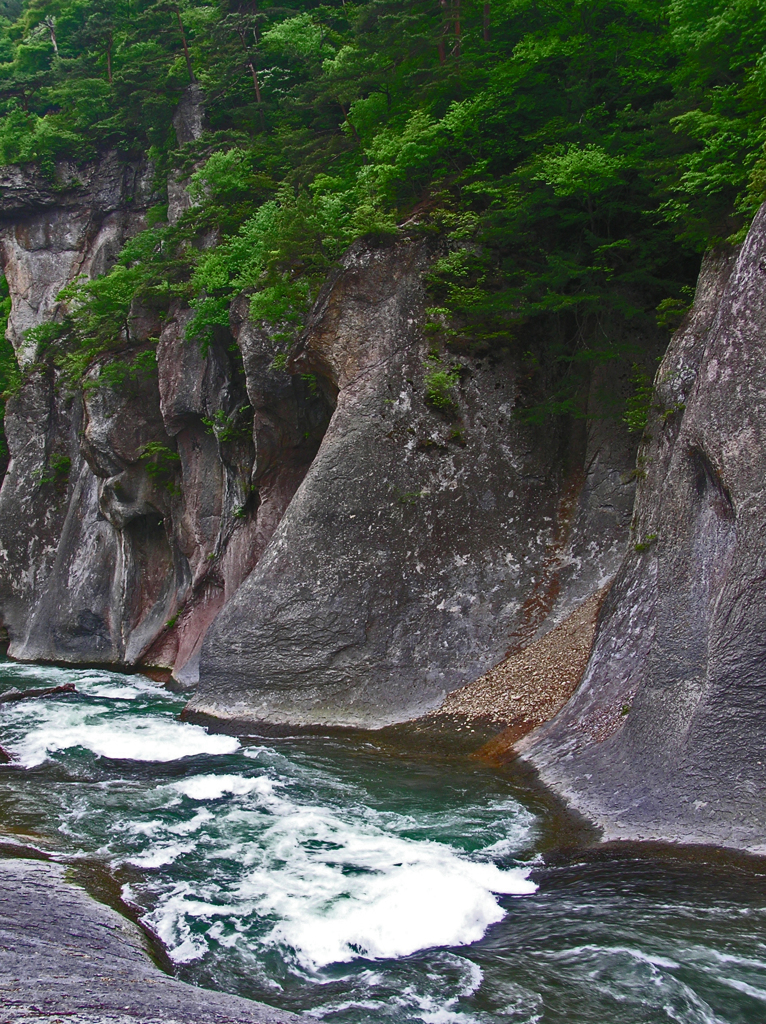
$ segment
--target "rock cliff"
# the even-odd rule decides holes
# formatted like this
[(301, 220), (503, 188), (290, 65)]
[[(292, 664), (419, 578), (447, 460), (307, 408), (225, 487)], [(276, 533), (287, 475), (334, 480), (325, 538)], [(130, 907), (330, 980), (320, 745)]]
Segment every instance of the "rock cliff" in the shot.
[(444, 364), (430, 354), (424, 334), (424, 272), (430, 259), (426, 243), (404, 239), (385, 247), (354, 246), (320, 295), (290, 369), (314, 376), (336, 406), (318, 452), (258, 564), (213, 624), (203, 644), (199, 686), (187, 713), (252, 724), (378, 726), (415, 717), (438, 706), (445, 696), (500, 660), (512, 643), (528, 640), (544, 623), (549, 626), (610, 577), (621, 555), (633, 490), (623, 477), (634, 455), (618, 428), (535, 430), (513, 418), (519, 390), (513, 361), (490, 365), (486, 360), (452, 359), (461, 379), (447, 408), (438, 409), (427, 401), (428, 375)]
[[(487, 713), (546, 782), (615, 837), (678, 838), (765, 849), (762, 679), (764, 372), (766, 213), (760, 212), (741, 251), (713, 253), (704, 264), (692, 312), (673, 340), (658, 371), (647, 431), (638, 456), (620, 423), (598, 416), (598, 392), (624, 385), (602, 368), (585, 400), (592, 418), (535, 428), (514, 416), (522, 386), (513, 358), (479, 359), (436, 349), (424, 331), (425, 279), (435, 243), (406, 230), (388, 243), (357, 242), (329, 277), (285, 368), (268, 329), (249, 321), (245, 295), (232, 304), (230, 322), (205, 347), (186, 337), (191, 310), (176, 304), (164, 317), (138, 309), (126, 343), (94, 363), (81, 386), (72, 386), (27, 331), (59, 316), (56, 295), (78, 275), (104, 271), (156, 202), (149, 165), (128, 165), (109, 154), (86, 168), (59, 167), (56, 186), (26, 168), (6, 171), (0, 206), (0, 258), (13, 300), (8, 332), (23, 371), (23, 386), (7, 407), (6, 430), (11, 459), (0, 493), (0, 610), (15, 658), (162, 668), (184, 686), (198, 685), (186, 713), (229, 727), (384, 726), (436, 710), (462, 710), (474, 691), (461, 689), (513, 655), (476, 687)], [(561, 712), (526, 737), (519, 736), (557, 709), (576, 683), (566, 661), (569, 640), (579, 666), (587, 655), (583, 632), (614, 574), (583, 681)], [(445, 369), (453, 374), (450, 392), (435, 403), (430, 382)], [(176, 127), (193, 133), (198, 120), (193, 103)], [(170, 196), (175, 216), (188, 200), (181, 181)]]
[(557, 717), (521, 741), (517, 749), (537, 767), (543, 780), (604, 828), (607, 838), (657, 838), (715, 843), (766, 852), (766, 754), (766, 651), (766, 516), (763, 493), (766, 476), (766, 207), (757, 216), (740, 252), (715, 252), (705, 260), (692, 313), (675, 336), (658, 371), (645, 442), (637, 460), (640, 479), (629, 549), (603, 610), (589, 666), (574, 697)]
[[(270, 369), (275, 353), (268, 339), (233, 315), (232, 333), (222, 330), (205, 351), (184, 338), (189, 309), (173, 307), (163, 320), (147, 310), (136, 310), (129, 339), (89, 370), (83, 387), (70, 387), (45, 352), (30, 344), (28, 330), (58, 317), (57, 293), (79, 275), (94, 277), (109, 266), (128, 237), (144, 225), (146, 209), (154, 202), (151, 167), (125, 167), (111, 155), (77, 173), (60, 166), (58, 187), (45, 191), (33, 172), (13, 170), (0, 213), (0, 258), (13, 300), (8, 332), (25, 375), (20, 392), (8, 402), (6, 432), (11, 459), (0, 493), (0, 604), (12, 656), (23, 659), (157, 666), (173, 670), (181, 683), (195, 682), (200, 642), (210, 622), (252, 568), (313, 456), (327, 416), (326, 404), (300, 379)], [(260, 438), (257, 456), (251, 426), (254, 409)], [(105, 379), (102, 373), (106, 361), (122, 371)], [(236, 357), (235, 334), (245, 358)], [(266, 455), (266, 433), (274, 451)]]
[[(619, 423), (600, 419), (562, 423), (553, 429), (525, 426), (515, 416), (520, 384), (512, 358), (490, 361), (434, 352), (424, 333), (424, 273), (434, 255), (430, 243), (405, 233), (389, 245), (357, 242), (328, 280), (286, 369), (268, 331), (248, 321), (246, 296), (232, 306), (230, 323), (206, 347), (185, 337), (191, 311), (176, 304), (163, 316), (136, 308), (129, 337), (91, 367), (82, 386), (69, 386), (47, 353), (30, 342), (29, 329), (59, 317), (56, 295), (77, 276), (103, 272), (157, 201), (149, 165), (122, 165), (111, 153), (87, 168), (58, 167), (55, 186), (28, 169), (9, 170), (0, 213), (0, 258), (12, 297), (9, 333), (24, 371), (23, 387), (7, 406), (6, 427), (11, 459), (0, 495), (0, 611), (14, 658), (162, 668), (184, 686), (201, 682), (189, 714), (280, 725), (382, 725), (416, 716), (558, 622), (612, 577), (622, 555), (632, 506), (634, 449)], [(440, 369), (460, 378), (440, 408), (427, 400), (429, 378)], [(201, 118), (191, 95), (177, 117), (178, 138), (195, 137)], [(182, 182), (169, 186), (171, 220), (189, 203)], [(593, 380), (590, 409), (605, 381)]]

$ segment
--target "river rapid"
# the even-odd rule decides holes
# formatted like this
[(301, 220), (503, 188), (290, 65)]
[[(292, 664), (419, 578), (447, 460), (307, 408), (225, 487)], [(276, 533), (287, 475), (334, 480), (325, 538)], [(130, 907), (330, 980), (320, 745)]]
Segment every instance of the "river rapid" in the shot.
[(160, 938), (181, 980), (257, 999), (325, 1021), (448, 1024), (658, 1024), (749, 1024), (766, 1019), (766, 876), (759, 868), (710, 854), (691, 857), (632, 852), (550, 856), (551, 814), (508, 775), (463, 758), (388, 751), (367, 739), (307, 737), (239, 741), (178, 720), (183, 700), (145, 678), (93, 670), (67, 670), (2, 662), (0, 690), (76, 683), (77, 695), (0, 704), (0, 740), (15, 761), (0, 768), (0, 832), (75, 864), (101, 866), (148, 927)]

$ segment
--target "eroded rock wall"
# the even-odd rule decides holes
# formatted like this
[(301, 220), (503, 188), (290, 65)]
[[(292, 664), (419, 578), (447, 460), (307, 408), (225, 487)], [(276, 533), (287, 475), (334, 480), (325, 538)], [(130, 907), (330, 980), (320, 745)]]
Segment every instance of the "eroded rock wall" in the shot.
[(672, 342), (658, 372), (648, 430), (651, 437), (638, 456), (639, 486), (631, 545), (604, 608), (591, 660), (580, 688), (560, 715), (521, 742), (518, 749), (537, 767), (542, 777), (615, 838), (659, 838), (716, 843), (766, 851), (766, 646), (766, 365), (766, 209), (760, 211), (740, 252), (719, 252), (706, 258), (693, 311)]
[(626, 539), (633, 489), (626, 477), (635, 456), (619, 425), (533, 429), (514, 417), (519, 392), (514, 364), (463, 359), (454, 408), (438, 410), (426, 402), (426, 376), (444, 365), (431, 359), (424, 334), (424, 273), (432, 256), (425, 242), (403, 238), (391, 246), (354, 245), (320, 296), (291, 367), (293, 373), (312, 374), (337, 404), (319, 451), (256, 567), (215, 620), (203, 644), (200, 684), (187, 713), (243, 723), (264, 722), (286, 726), (319, 724), (376, 727), (415, 717), (437, 706), (446, 695), (503, 658), (510, 644), (522, 643), (561, 619), (574, 605), (597, 590), (616, 568)]
[[(143, 226), (146, 208), (159, 200), (152, 192), (150, 167), (125, 167), (109, 154), (96, 165), (77, 170), (61, 165), (56, 189), (30, 169), (9, 169), (0, 212), (0, 258), (13, 300), (8, 332), (25, 375), (21, 390), (8, 404), (5, 424), (11, 459), (0, 493), (0, 612), (14, 658), (170, 668), (180, 683), (195, 683), (201, 640), (212, 620), (256, 563), (312, 459), (330, 414), (327, 402), (300, 379), (270, 367), (277, 352), (267, 333), (259, 332), (235, 309), (230, 332), (223, 330), (205, 347), (185, 337), (190, 310), (176, 307), (161, 321), (151, 309), (133, 311), (131, 335), (91, 367), (82, 386), (69, 387), (47, 354), (30, 341), (29, 330), (58, 317), (58, 292), (80, 274), (92, 277), (108, 269), (127, 238)], [(173, 182), (175, 204), (183, 204), (183, 183)], [(194, 128), (193, 103), (185, 112)]]
[[(66, 386), (50, 357), (30, 342), (29, 329), (58, 317), (58, 291), (78, 275), (94, 276), (106, 270), (155, 202), (150, 167), (123, 167), (111, 154), (89, 168), (60, 167), (56, 189), (31, 170), (11, 169), (3, 196), (0, 257), (14, 302), (9, 331), (25, 373), (24, 385), (8, 406), (6, 425), (11, 459), (0, 496), (0, 610), (13, 656), (24, 659), (162, 667), (185, 686), (202, 681), (189, 713), (277, 725), (384, 725), (436, 708), (443, 697), (555, 626), (614, 575), (626, 540), (633, 496), (633, 446), (619, 422), (598, 417), (533, 428), (516, 418), (520, 386), (514, 361), (435, 355), (424, 334), (424, 274), (435, 254), (430, 243), (405, 233), (389, 245), (357, 242), (328, 280), (286, 369), (271, 332), (250, 322), (246, 295), (233, 303), (230, 325), (204, 345), (186, 337), (191, 310), (178, 304), (160, 319), (152, 309), (134, 309), (130, 335), (91, 366), (81, 387)], [(440, 410), (425, 400), (430, 373), (459, 367), (453, 402)], [(193, 138), (203, 122), (193, 93), (178, 115), (178, 136)], [(177, 221), (190, 202), (182, 180), (169, 182), (170, 218)], [(594, 378), (588, 408), (596, 408), (598, 390), (622, 386), (621, 381)]]
[[(26, 332), (58, 317), (57, 293), (79, 275), (94, 276), (108, 267), (128, 237), (143, 225), (143, 212), (152, 201), (152, 171), (147, 165), (127, 165), (108, 153), (97, 163), (78, 168), (60, 164), (56, 183), (30, 168), (3, 168), (0, 197), (0, 259), (13, 302), (7, 331), (25, 375), (20, 392), (7, 403), (6, 432), (11, 459), (0, 493), (0, 597), (4, 624), (12, 640), (12, 648), (22, 656), (51, 656), (54, 649), (59, 657), (92, 660), (114, 660), (117, 648), (115, 624), (105, 620), (98, 595), (111, 589), (120, 551), (115, 537), (106, 529), (98, 508), (98, 488), (81, 453), (79, 437), (87, 422), (82, 396), (63, 389), (51, 364), (38, 357), (38, 346)], [(76, 605), (49, 621), (50, 644), (35, 641), (37, 613), (50, 614), (43, 610), (50, 580), (57, 567)], [(87, 594), (82, 602), (74, 596), (79, 589)]]

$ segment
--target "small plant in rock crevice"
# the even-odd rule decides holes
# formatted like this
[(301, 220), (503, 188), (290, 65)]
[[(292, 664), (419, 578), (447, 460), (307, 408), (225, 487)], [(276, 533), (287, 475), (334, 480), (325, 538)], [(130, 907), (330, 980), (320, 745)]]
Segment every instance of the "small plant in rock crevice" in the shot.
[(457, 406), (454, 390), (460, 379), (459, 371), (455, 369), (447, 369), (440, 366), (436, 366), (425, 374), (425, 394), (427, 403), (444, 413), (455, 410)]
[(633, 393), (626, 401), (625, 413), (623, 419), (630, 432), (643, 434), (646, 429), (654, 392), (653, 382), (644, 368), (637, 364), (633, 364), (630, 380), (633, 387)]
[(231, 441), (249, 436), (251, 427), (249, 422), (239, 423), (240, 415), (250, 409), (249, 405), (240, 408), (230, 415), (222, 410), (217, 410), (211, 417), (202, 417), (202, 422), (206, 429), (213, 434), (219, 442), (226, 442)]
[(647, 551), (658, 541), (658, 534), (648, 534), (643, 541), (635, 543), (634, 550), (638, 553), (643, 553)]
[(41, 485), (52, 485), (57, 491), (62, 492), (66, 487), (71, 467), (71, 457), (53, 453), (47, 460), (47, 473), (45, 468), (38, 470), (34, 475), (35, 481)]
[(180, 455), (160, 442), (154, 442), (146, 443), (139, 451), (139, 461), (143, 463), (147, 474), (155, 482), (163, 484), (170, 493), (176, 495), (180, 493), (178, 488), (173, 479), (173, 472), (180, 460)]

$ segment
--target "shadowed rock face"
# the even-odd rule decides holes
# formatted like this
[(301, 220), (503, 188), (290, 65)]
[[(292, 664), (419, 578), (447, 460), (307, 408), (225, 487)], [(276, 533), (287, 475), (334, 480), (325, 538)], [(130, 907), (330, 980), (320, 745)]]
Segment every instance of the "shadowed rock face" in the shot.
[[(20, 656), (106, 661), (119, 660), (120, 613), (115, 620), (105, 614), (105, 601), (115, 585), (117, 567), (124, 553), (100, 512), (98, 485), (83, 457), (78, 437), (86, 428), (87, 416), (82, 397), (57, 386), (56, 374), (49, 366), (30, 371), (19, 394), (8, 402), (5, 424), (11, 459), (0, 494), (0, 598), (3, 621)], [(98, 162), (78, 169), (60, 164), (58, 188), (54, 188), (32, 168), (7, 168), (2, 170), (4, 188), (0, 190), (0, 258), (13, 303), (7, 331), (21, 366), (31, 368), (38, 352), (24, 332), (57, 317), (59, 290), (79, 275), (94, 276), (107, 268), (127, 238), (143, 225), (143, 210), (151, 203), (151, 167), (123, 164), (111, 153)], [(60, 603), (47, 590), (54, 573), (60, 577)], [(35, 638), (39, 623), (43, 623), (44, 641)]]
[(537, 766), (543, 779), (603, 826), (608, 837), (656, 837), (717, 843), (766, 851), (766, 583), (766, 284), (766, 209), (761, 209), (739, 254), (718, 254), (708, 258), (699, 281), (694, 311), (672, 342), (656, 377), (656, 404), (648, 424), (651, 438), (639, 455), (640, 482), (631, 546), (604, 608), (591, 661), (578, 691), (559, 716), (523, 741), (517, 748)]
[(424, 299), (422, 277), (430, 258), (425, 244), (403, 241), (385, 248), (353, 247), (317, 302), (301, 348), (292, 360), (293, 372), (312, 373), (338, 403), (317, 455), (258, 564), (214, 622), (203, 644), (199, 687), (186, 713), (239, 721), (299, 725), (380, 726), (419, 715), (502, 658), (510, 643), (551, 625), (613, 573), (622, 551), (633, 493), (619, 478), (633, 460), (628, 444), (601, 428), (573, 437), (555, 431), (537, 432), (514, 420), (517, 387), (512, 363), (491, 367), (464, 359), (454, 409), (442, 413), (426, 404), (426, 377), (434, 369), (422, 331)]

